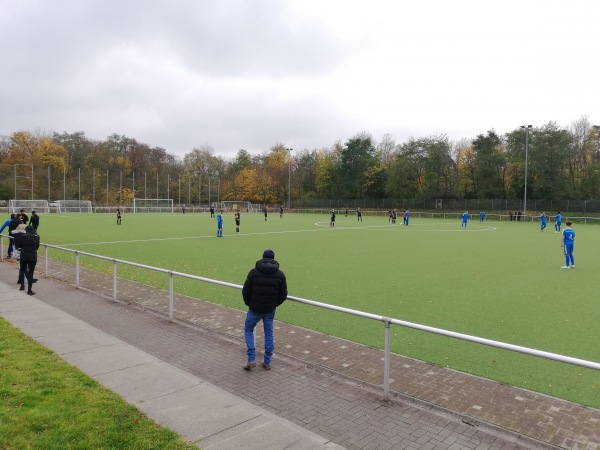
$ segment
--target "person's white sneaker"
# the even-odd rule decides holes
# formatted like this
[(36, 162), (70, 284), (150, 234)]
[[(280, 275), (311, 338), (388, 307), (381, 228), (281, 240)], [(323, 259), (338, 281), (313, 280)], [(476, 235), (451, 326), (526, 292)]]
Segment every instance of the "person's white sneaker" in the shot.
[(575, 268), (575, 265), (572, 265), (571, 268)]
[(569, 269), (569, 266), (562, 266), (561, 269)]

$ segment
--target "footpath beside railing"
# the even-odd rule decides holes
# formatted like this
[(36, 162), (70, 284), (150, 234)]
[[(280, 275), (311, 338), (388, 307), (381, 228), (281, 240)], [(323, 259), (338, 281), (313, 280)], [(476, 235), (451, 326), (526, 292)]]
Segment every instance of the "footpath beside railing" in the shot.
[[(596, 370), (600, 370), (600, 363), (585, 360), (488, 339), (401, 320), (373, 314), (289, 295), (287, 299), (295, 302), (378, 321), (384, 323), (384, 345), (383, 398), (387, 401), (390, 397), (389, 389), (391, 352), (390, 329), (392, 324), (439, 335), (529, 355)], [(80, 274), (82, 269), (80, 265), (80, 256), (84, 256), (112, 262), (112, 301), (118, 301), (118, 265), (131, 266), (167, 275), (169, 280), (168, 301), (168, 315), (169, 321), (173, 322), (174, 302), (174, 278), (179, 277), (222, 286), (237, 289), (242, 289), (241, 285), (137, 263), (42, 243), (45, 258), (43, 270), (45, 278), (49, 276), (49, 268), (50, 260), (48, 256), (50, 249), (75, 254), (75, 287), (80, 289)], [(4, 240), (8, 236), (0, 235), (0, 261), (4, 260), (5, 245)]]

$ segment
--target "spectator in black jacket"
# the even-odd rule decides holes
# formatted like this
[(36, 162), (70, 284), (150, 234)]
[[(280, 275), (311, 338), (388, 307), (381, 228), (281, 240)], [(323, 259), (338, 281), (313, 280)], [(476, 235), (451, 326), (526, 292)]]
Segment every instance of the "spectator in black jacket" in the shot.
[[(20, 261), (21, 243), (21, 239), (26, 233), (26, 225), (21, 223), (17, 227), (13, 232), (13, 238), (16, 256), (17, 261)], [(28, 274), (22, 273), (19, 269), (19, 275), (17, 283), (18, 285), (24, 284), (24, 281)], [(37, 278), (33, 278), (33, 283), (37, 282)]]
[(273, 325), (276, 309), (280, 305), (286, 300), (288, 293), (286, 276), (279, 268), (279, 264), (274, 258), (274, 252), (268, 249), (264, 251), (262, 259), (256, 262), (255, 267), (249, 272), (243, 287), (242, 294), (244, 302), (249, 308), (245, 322), (244, 333), (247, 350), (247, 362), (243, 369), (248, 370), (256, 366), (256, 353), (254, 339), (254, 329), (259, 321), (263, 320), (265, 346), (264, 361), (261, 365), (265, 370), (271, 370), (271, 360), (274, 349), (274, 342)]
[(19, 242), (21, 251), (20, 260), (20, 268), (19, 279), (21, 282), (20, 290), (24, 290), (24, 279), (26, 276), (28, 283), (28, 288), (27, 295), (33, 295), (36, 293), (32, 291), (33, 278), (35, 269), (37, 262), (37, 251), (39, 247), (40, 240), (38, 235), (34, 231), (33, 227), (29, 225), (26, 228), (26, 233), (20, 237)]

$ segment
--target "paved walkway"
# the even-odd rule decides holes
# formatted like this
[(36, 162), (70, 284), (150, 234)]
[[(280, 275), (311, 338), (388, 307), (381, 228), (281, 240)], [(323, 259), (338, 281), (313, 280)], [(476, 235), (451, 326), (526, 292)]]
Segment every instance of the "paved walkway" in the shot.
[[(37, 296), (29, 297), (16, 289), (16, 267), (5, 261), (0, 269), (0, 314), (46, 345), (57, 341), (56, 352), (123, 396), (159, 422), (165, 424), (203, 448), (256, 448), (346, 448), (350, 449), (423, 448), (600, 448), (600, 411), (395, 355), (392, 365), (394, 395), (390, 403), (381, 401), (382, 353), (378, 350), (278, 322), (276, 329), (277, 349), (272, 371), (240, 369), (246, 357), (242, 337), (243, 312), (176, 295), (176, 316), (184, 319), (170, 324), (165, 318), (167, 294), (163, 291), (119, 280), (119, 302), (115, 303), (105, 296), (112, 295), (112, 278), (96, 273), (82, 271), (80, 283), (104, 296), (54, 279), (74, 280), (73, 268), (52, 262), (51, 278), (41, 278), (36, 285)], [(92, 348), (71, 347), (55, 337), (67, 331), (62, 324), (68, 319), (71, 327), (80, 328), (79, 333), (67, 342), (82, 343), (91, 331), (101, 332), (101, 340)], [(112, 352), (122, 348), (125, 355), (134, 352), (144, 366), (138, 367), (137, 359)], [(126, 361), (125, 367), (107, 367), (111, 360)], [(183, 382), (168, 382), (174, 372)], [(186, 394), (191, 387), (198, 390), (193, 397)], [(101, 358), (93, 355), (101, 350), (108, 350)], [(244, 413), (227, 415), (228, 410)]]

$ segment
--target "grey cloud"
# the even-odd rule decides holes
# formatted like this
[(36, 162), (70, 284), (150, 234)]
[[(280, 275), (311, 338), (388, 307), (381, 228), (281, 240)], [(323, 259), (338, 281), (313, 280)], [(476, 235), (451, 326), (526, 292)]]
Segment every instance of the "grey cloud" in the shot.
[(161, 64), (166, 59), (177, 59), (181, 65), (203, 74), (225, 76), (261, 75), (270, 77), (313, 73), (329, 69), (350, 52), (316, 22), (298, 22), (282, 2), (264, 0), (260, 1), (231, 0), (222, 2), (194, 1), (171, 2), (167, 1), (95, 1), (75, 2), (69, 1), (5, 2), (4, 11), (2, 49), (12, 70), (44, 72), (46, 76), (65, 76), (103, 56), (110, 49), (120, 46), (129, 46), (137, 49), (139, 53), (156, 59), (155, 64)]
[(0, 0), (0, 49), (3, 59), (0, 75), (0, 97), (3, 103), (0, 113), (1, 134), (37, 127), (59, 131), (85, 131), (90, 138), (101, 139), (114, 132), (129, 135), (154, 146), (164, 146), (168, 151), (181, 154), (206, 141), (225, 151), (236, 151), (240, 146), (260, 150), (266, 141), (279, 142), (291, 133), (301, 137), (316, 136), (322, 123), (336, 121), (336, 112), (320, 98), (285, 99), (275, 90), (269, 89), (269, 84), (288, 77), (308, 80), (337, 67), (352, 51), (330, 34), (323, 24), (293, 17), (284, 2), (266, 0), (252, 1), (88, 1), (18, 1)]

